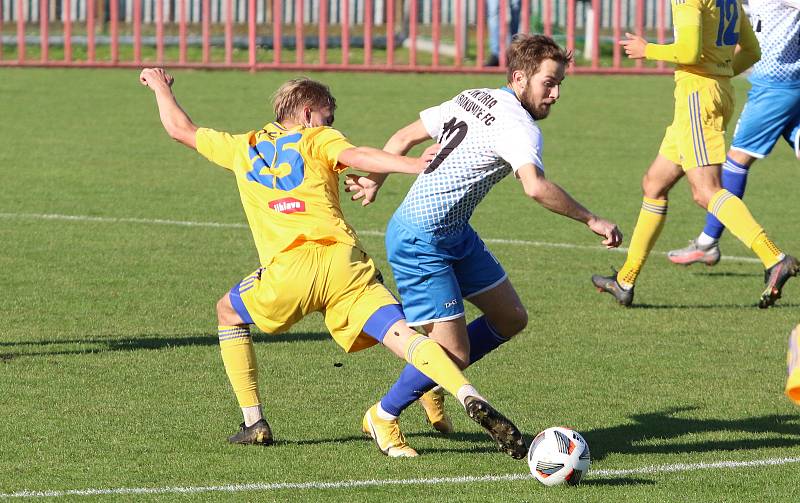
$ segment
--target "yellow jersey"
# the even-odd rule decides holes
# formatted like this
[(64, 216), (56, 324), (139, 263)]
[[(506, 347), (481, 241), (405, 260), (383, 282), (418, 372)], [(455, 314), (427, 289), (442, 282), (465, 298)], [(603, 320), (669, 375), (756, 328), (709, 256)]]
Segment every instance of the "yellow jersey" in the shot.
[[(675, 34), (675, 43), (666, 45), (648, 44), (645, 53), (647, 59), (670, 61), (677, 63), (676, 80), (683, 73), (706, 76), (721, 77), (730, 77), (746, 68), (758, 59), (758, 43), (752, 28), (739, 0), (671, 0), (673, 22)], [(737, 45), (741, 45), (747, 55), (754, 54), (754, 59), (748, 63), (740, 61), (744, 68), (734, 68), (734, 53)], [(699, 55), (699, 60), (692, 61), (694, 55)]]
[(211, 161), (232, 171), (235, 175), (242, 203), (262, 265), (268, 265), (277, 254), (309, 242), (316, 242), (324, 244), (343, 243), (361, 248), (355, 232), (344, 220), (339, 199), (339, 175), (346, 167), (338, 162), (338, 156), (342, 151), (353, 147), (339, 131), (329, 127), (306, 128), (302, 126), (286, 129), (276, 122), (264, 126), (261, 130), (235, 135), (202, 127), (196, 131), (196, 150)]

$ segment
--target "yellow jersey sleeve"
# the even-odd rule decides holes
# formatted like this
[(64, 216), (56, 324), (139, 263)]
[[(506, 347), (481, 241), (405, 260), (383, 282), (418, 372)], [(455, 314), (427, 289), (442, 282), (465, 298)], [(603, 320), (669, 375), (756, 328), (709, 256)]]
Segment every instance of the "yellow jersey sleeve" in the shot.
[(645, 48), (645, 59), (665, 61), (685, 65), (692, 65), (699, 62), (702, 52), (702, 17), (700, 9), (696, 6), (688, 3), (673, 3), (673, 20), (675, 36), (675, 42), (671, 44), (648, 44)]
[(356, 148), (338, 130), (328, 127), (320, 127), (311, 136), (312, 144), (311, 148), (314, 158), (324, 161), (327, 166), (332, 170), (338, 173), (343, 171), (348, 167), (339, 163), (338, 158), (341, 152), (350, 148)]
[(212, 162), (230, 170), (234, 170), (235, 162), (237, 153), (241, 153), (242, 149), (249, 145), (249, 139), (252, 135), (252, 132), (240, 135), (233, 135), (208, 128), (199, 128), (196, 133), (195, 139), (197, 151), (202, 155)]

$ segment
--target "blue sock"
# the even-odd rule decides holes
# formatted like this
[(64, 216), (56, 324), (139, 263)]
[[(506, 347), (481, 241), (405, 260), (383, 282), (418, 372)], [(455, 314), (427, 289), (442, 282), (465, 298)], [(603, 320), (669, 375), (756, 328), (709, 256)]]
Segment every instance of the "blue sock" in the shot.
[[(740, 198), (742, 198), (745, 191), (748, 173), (748, 167), (738, 163), (728, 156), (722, 167), (721, 183), (723, 188)], [(712, 213), (707, 213), (705, 226), (703, 232), (712, 238), (719, 239), (724, 229), (723, 225)]]
[[(403, 410), (425, 393), (436, 386), (435, 382), (408, 363), (403, 369), (398, 379), (382, 399), (380, 403), (383, 410), (395, 416), (399, 416)], [(470, 344), (470, 364), (474, 363), (508, 340), (498, 334), (489, 324), (484, 315), (469, 324), (467, 328)]]

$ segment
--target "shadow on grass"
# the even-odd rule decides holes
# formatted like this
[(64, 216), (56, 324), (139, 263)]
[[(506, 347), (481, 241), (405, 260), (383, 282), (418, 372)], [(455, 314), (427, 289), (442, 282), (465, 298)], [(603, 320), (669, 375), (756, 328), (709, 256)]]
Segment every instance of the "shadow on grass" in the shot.
[(653, 480), (637, 479), (625, 477), (615, 478), (591, 478), (591, 470), (588, 476), (581, 481), (580, 486), (623, 486), (646, 485), (654, 485), (657, 483)]
[[(770, 415), (740, 419), (702, 419), (674, 417), (678, 413), (693, 410), (697, 407), (684, 407), (630, 416), (633, 423), (581, 432), (591, 447), (592, 459), (599, 460), (611, 453), (634, 454), (659, 453), (675, 453), (750, 450), (765, 448), (795, 447), (800, 445), (800, 415)], [(669, 442), (669, 439), (692, 434), (723, 432), (752, 434), (752, 438), (744, 438), (728, 440), (713, 440), (694, 442)], [(657, 445), (641, 444), (649, 440), (659, 440), (664, 442)], [(764, 435), (772, 435), (772, 438), (763, 438)]]
[[(625, 309), (650, 309), (654, 310), (659, 309), (667, 310), (669, 309), (692, 310), (727, 309), (740, 309), (742, 308), (751, 309), (755, 312), (761, 311), (755, 302), (748, 304), (659, 304), (636, 303)], [(790, 303), (778, 301), (778, 303), (770, 307), (769, 310), (778, 309), (795, 309), (800, 307), (800, 303)]]
[[(218, 334), (188, 334), (183, 336), (179, 335), (168, 336), (148, 335), (143, 335), (133, 338), (108, 339), (95, 337), (82, 339), (48, 340), (9, 342), (0, 341), (0, 350), (7, 348), (11, 351), (0, 351), (0, 362), (7, 362), (17, 358), (28, 357), (63, 355), (80, 355), (116, 351), (156, 350), (160, 349), (193, 346), (218, 346)], [(292, 333), (275, 335), (259, 334), (254, 334), (254, 340), (256, 344), (271, 343), (330, 340), (330, 335), (324, 332), (313, 332), (311, 333)], [(77, 348), (73, 346), (82, 346)]]

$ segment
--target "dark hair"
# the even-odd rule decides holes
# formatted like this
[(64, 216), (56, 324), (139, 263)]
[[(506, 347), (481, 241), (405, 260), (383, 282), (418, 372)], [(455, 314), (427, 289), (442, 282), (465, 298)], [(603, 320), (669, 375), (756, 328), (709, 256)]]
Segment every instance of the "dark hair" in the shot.
[(507, 74), (508, 82), (512, 81), (513, 71), (523, 71), (529, 79), (538, 71), (543, 60), (550, 59), (567, 66), (572, 60), (572, 53), (562, 49), (552, 38), (542, 35), (516, 34), (506, 51)]
[(322, 108), (329, 107), (332, 113), (336, 107), (336, 101), (329, 88), (323, 83), (304, 77), (298, 77), (285, 83), (273, 94), (273, 107), (276, 120), (280, 122), (288, 118), (293, 118), (301, 106), (309, 106)]

